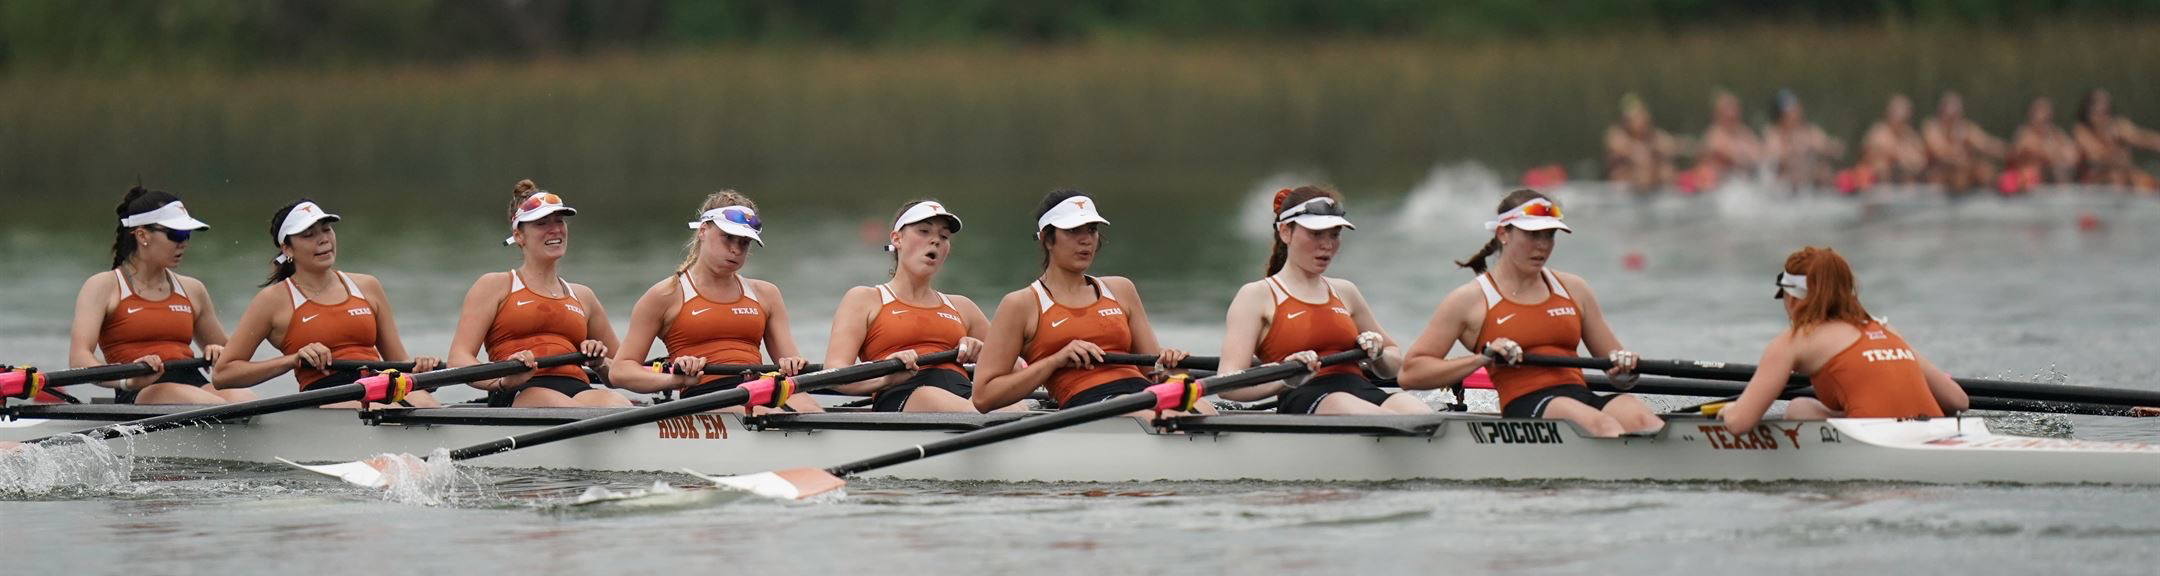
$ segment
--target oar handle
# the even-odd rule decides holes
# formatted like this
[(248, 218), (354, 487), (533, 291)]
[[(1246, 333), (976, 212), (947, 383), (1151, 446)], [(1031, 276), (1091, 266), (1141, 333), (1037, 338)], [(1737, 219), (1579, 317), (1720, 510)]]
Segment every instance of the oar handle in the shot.
[[(747, 384), (735, 388), (649, 406), (619, 411), (453, 450), (449, 454), (453, 460), (463, 460), (667, 419), (702, 412), (748, 403), (759, 390)], [(906, 368), (898, 359), (889, 359), (800, 375), (791, 379), (793, 390), (798, 393), (821, 389), (894, 373)], [(918, 357), (918, 364), (934, 364), (955, 361), (958, 351), (947, 350)]]
[[(1952, 378), (1970, 396), (1982, 396), (2021, 400), (2128, 406), (2160, 406), (2160, 391), (2034, 383), (1975, 378)], [(1680, 360), (1646, 360), (1639, 360), (1635, 371), (1640, 374), (1744, 382), (1752, 378), (1758, 366), (1746, 364)], [(1525, 355), (1522, 364), (1606, 370), (1612, 363), (1604, 359), (1565, 356)], [(1806, 374), (1792, 373), (1785, 394), (1793, 394), (1796, 388), (1809, 385), (1810, 381)]]
[[(45, 387), (49, 388), (146, 376), (156, 372), (148, 364), (139, 362), (113, 364), (43, 373), (45, 378)], [(174, 371), (200, 369), (210, 367), (209, 361), (201, 358), (183, 358), (163, 362), (163, 370), (169, 372)]]
[[(302, 408), (310, 408), (332, 403), (364, 399), (368, 385), (362, 381), (251, 401), (212, 406), (116, 424), (111, 424), (73, 433), (103, 440), (170, 429), (194, 424), (241, 418)], [(413, 390), (426, 390), (446, 385), (511, 375), (529, 370), (523, 363), (515, 361), (500, 361), (446, 370), (440, 370), (411, 376)], [(541, 368), (582, 363), (591, 358), (581, 352), (537, 358), (535, 362)], [(54, 435), (27, 441), (31, 443), (41, 443), (69, 435)]]
[[(747, 373), (763, 373), (780, 371), (781, 367), (774, 364), (711, 364), (703, 367), (701, 373), (705, 375), (722, 375), (726, 376), (741, 375)], [(683, 374), (674, 365), (663, 361), (660, 365), (660, 373), (675, 375)], [(801, 368), (803, 373), (817, 372), (823, 369), (822, 364), (810, 363)]]
[(352, 360), (333, 360), (325, 371), (336, 372), (387, 371), (412, 372), (417, 365), (413, 362), (374, 361)]
[[(1016, 421), (957, 435), (950, 438), (828, 468), (826, 472), (840, 477), (913, 461), (969, 448), (1072, 426), (1156, 407), (1162, 398), (1153, 390), (1119, 396), (1102, 402), (1064, 410), (1048, 415), (1027, 417)], [(1277, 362), (1230, 374), (1219, 375), (1193, 382), (1199, 389), (1194, 396), (1220, 393), (1284, 379), (1308, 371), (1305, 363)], [(1321, 357), (1318, 364), (1331, 365), (1365, 359), (1363, 350), (1351, 350)]]
[[(1147, 355), (1123, 353), (1105, 353), (1103, 363), (1107, 364), (1142, 366), (1151, 366), (1157, 364), (1160, 355)], [(1211, 356), (1188, 356), (1176, 365), (1168, 368), (1195, 370), (1214, 370), (1219, 364), (1219, 358)]]

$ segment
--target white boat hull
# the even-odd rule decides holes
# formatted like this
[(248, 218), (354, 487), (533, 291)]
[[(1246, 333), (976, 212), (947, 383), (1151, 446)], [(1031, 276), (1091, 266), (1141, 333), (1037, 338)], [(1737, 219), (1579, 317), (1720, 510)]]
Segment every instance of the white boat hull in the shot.
[[(1674, 418), (1658, 436), (1588, 439), (1567, 423), (1457, 414), (1426, 417), (1339, 417), (1244, 415), (1182, 420), (1183, 433), (1158, 432), (1137, 419), (1115, 418), (880, 470), (875, 474), (910, 479), (1013, 481), (1271, 480), (1282, 481), (1489, 480), (1846, 481), (2160, 484), (2160, 445), (1993, 435), (1980, 418), (1903, 422), (1889, 420), (1771, 421), (1744, 435), (1729, 434), (1714, 420)], [(1002, 421), (1012, 416), (839, 414), (759, 420), (724, 414), (701, 414), (476, 459), (470, 465), (627, 471), (676, 471), (688, 468), (711, 474), (744, 474), (783, 468), (830, 465), (946, 438), (956, 431)], [(450, 408), (406, 411), (364, 425), (352, 411), (314, 410), (269, 415), (244, 422), (185, 428), (111, 442), (115, 450), (130, 455), (272, 462), (281, 457), (302, 462), (348, 461), (383, 453), (422, 453), (483, 442), (539, 428), (541, 423), (511, 424), (499, 416), (536, 414), (529, 409)], [(0, 440), (19, 440), (96, 426), (102, 422), (78, 419), (26, 418), (0, 423)], [(848, 429), (872, 426), (930, 427), (943, 429)], [(497, 423), (443, 423), (478, 419)]]

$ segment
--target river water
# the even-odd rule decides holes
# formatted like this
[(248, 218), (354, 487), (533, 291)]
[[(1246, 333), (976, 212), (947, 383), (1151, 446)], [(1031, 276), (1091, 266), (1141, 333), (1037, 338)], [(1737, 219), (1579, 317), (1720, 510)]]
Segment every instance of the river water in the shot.
[[(1901, 571), (2021, 574), (2068, 569), (2081, 573), (2151, 574), (2160, 559), (2160, 494), (2148, 488), (1788, 484), (1488, 483), (1284, 484), (1262, 483), (987, 484), (869, 481), (852, 485), (846, 500), (805, 505), (705, 496), (692, 504), (646, 509), (565, 509), (560, 505), (589, 484), (628, 488), (687, 477), (496, 470), (456, 497), (424, 505), (251, 463), (138, 460), (125, 483), (0, 491), (0, 519), (11, 573), (349, 573), (387, 564), (406, 572), (627, 573), (689, 568), (810, 571), (1047, 573), (1298, 572), (1642, 573)], [(1797, 198), (1737, 185), (1703, 198), (1626, 199), (1585, 186), (1561, 192), (1576, 234), (1562, 236), (1552, 266), (1586, 276), (1623, 341), (1646, 357), (1751, 361), (1784, 321), (1767, 282), (1791, 249), (1829, 244), (1853, 261), (1870, 311), (1890, 318), (1923, 354), (1955, 375), (2150, 389), (2159, 301), (2147, 284), (2160, 260), (2160, 203), (2091, 193), (2008, 200)], [(746, 273), (781, 285), (803, 349), (821, 351), (832, 308), (846, 287), (883, 280), (885, 257), (872, 241), (903, 198), (935, 194), (968, 221), (940, 287), (988, 303), (1035, 275), (1030, 208), (1051, 182), (926, 179), (841, 199), (782, 187), (745, 188), (766, 207), (767, 242)], [(1221, 313), (1238, 284), (1256, 277), (1268, 246), (1264, 201), (1275, 188), (1327, 175), (1286, 173), (1155, 179), (1106, 175), (1090, 187), (1112, 224), (1096, 272), (1134, 277), (1166, 342), (1207, 354), (1219, 347)], [(1358, 282), (1395, 338), (1412, 340), (1441, 295), (1470, 277), (1447, 262), (1475, 250), (1506, 179), (1475, 165), (1441, 165), (1419, 182), (1348, 186), (1353, 231), (1330, 274)], [(500, 196), (464, 192), (425, 209), (370, 200), (363, 190), (333, 190), (315, 195), (340, 214), (341, 264), (386, 280), (410, 348), (439, 353), (446, 347), (457, 302), (473, 276), (515, 266), (515, 253), (503, 247)], [(21, 273), (0, 282), (0, 347), (14, 363), (63, 364), (68, 306), (83, 277), (102, 269), (111, 198), (42, 201), (40, 217), (0, 232), (0, 259)], [(564, 275), (592, 286), (621, 325), (635, 296), (679, 261), (682, 226), (702, 194), (661, 197), (558, 189), (580, 213)], [(199, 237), (180, 271), (205, 279), (229, 328), (267, 265), (266, 218), (290, 193), (246, 188), (189, 196), (197, 216), (216, 226)], [(1995, 424), (2016, 431), (2109, 440), (2160, 441), (2160, 424), (2150, 420), (1999, 415)], [(289, 378), (264, 385), (265, 395), (291, 391)]]

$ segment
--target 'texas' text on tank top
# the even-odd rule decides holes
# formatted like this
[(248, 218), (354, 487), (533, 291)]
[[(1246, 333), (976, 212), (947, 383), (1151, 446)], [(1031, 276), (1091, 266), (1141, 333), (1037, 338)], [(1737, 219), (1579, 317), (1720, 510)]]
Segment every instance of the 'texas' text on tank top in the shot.
[[(320, 343), (329, 348), (333, 359), (367, 361), (382, 360), (377, 346), (378, 336), (375, 310), (350, 277), (342, 272), (336, 272), (347, 296), (337, 304), (322, 304), (309, 300), (289, 278), (284, 281), (293, 305), (283, 337), (277, 346), (282, 354), (292, 354), (310, 343)], [(325, 371), (301, 367), (295, 369), (294, 374), (302, 390), (330, 374)]]
[[(1296, 352), (1311, 350), (1323, 356), (1356, 348), (1358, 329), (1350, 312), (1330, 284), (1326, 302), (1310, 303), (1298, 299), (1273, 277), (1265, 279), (1272, 294), (1275, 307), (1269, 324), (1257, 347), (1257, 354), (1263, 362), (1276, 362)], [(1323, 366), (1314, 376), (1337, 374), (1362, 374), (1362, 370), (1354, 363)]]
[[(946, 295), (938, 294), (938, 305), (934, 307), (917, 307), (898, 299), (886, 285), (877, 285), (881, 303), (869, 325), (858, 356), (865, 361), (874, 361), (903, 350), (912, 350), (919, 354), (927, 354), (955, 348), (967, 334), (965, 321)], [(947, 370), (967, 376), (957, 362), (922, 367)]]
[[(560, 280), (562, 297), (547, 297), (532, 290), (513, 269), (510, 273), (512, 283), (510, 291), (500, 305), (486, 335), (486, 350), (490, 359), (499, 360), (521, 351), (531, 350), (536, 357), (574, 353), (579, 351), (578, 345), (588, 338), (588, 314), (579, 304), (568, 280)], [(536, 376), (551, 375), (569, 377), (582, 382), (589, 382), (581, 365), (569, 365), (540, 369), (532, 374)]]
[[(1481, 352), (1495, 339), (1506, 337), (1521, 346), (1525, 354), (1575, 356), (1581, 344), (1582, 324), (1576, 305), (1555, 274), (1546, 269), (1539, 273), (1550, 291), (1547, 299), (1537, 304), (1523, 304), (1504, 299), (1489, 274), (1481, 274), (1475, 278), (1483, 293), (1487, 308), (1477, 339), (1477, 350)], [(1506, 366), (1496, 364), (1486, 369), (1499, 395), (1499, 405), (1505, 406), (1517, 397), (1548, 387), (1565, 385), (1586, 386), (1580, 369), (1562, 367)]]
[(131, 287), (125, 274), (116, 268), (113, 273), (118, 281), (119, 301), (106, 316), (99, 332), (98, 344), (105, 361), (113, 363), (130, 362), (142, 357), (154, 355), (165, 361), (193, 357), (191, 346), (195, 321), (195, 313), (177, 275), (168, 270), (166, 274), (172, 292), (166, 297), (156, 301), (145, 299)]
[[(762, 339), (766, 331), (767, 316), (752, 287), (738, 277), (741, 295), (731, 302), (717, 302), (701, 295), (686, 274), (678, 274), (678, 289), (683, 300), (680, 309), (660, 337), (670, 356), (693, 356), (703, 358), (708, 364), (760, 364)], [(722, 379), (727, 376), (710, 376), (700, 379), (701, 383)]]
[[(1024, 358), (1032, 365), (1062, 350), (1072, 341), (1083, 340), (1093, 343), (1107, 353), (1129, 353), (1132, 341), (1128, 317), (1111, 292), (1093, 277), (1086, 277), (1087, 282), (1097, 291), (1097, 300), (1081, 307), (1069, 307), (1057, 303), (1039, 280), (1030, 285), (1038, 299), (1039, 315), (1034, 335), (1025, 348)], [(1046, 386), (1052, 398), (1062, 404), (1074, 395), (1101, 384), (1129, 378), (1143, 378), (1144, 374), (1134, 366), (1099, 364), (1090, 369), (1065, 368), (1054, 372)]]
[(1861, 328), (1862, 335), (1809, 376), (1818, 398), (1828, 408), (1844, 411), (1848, 418), (1894, 418), (1943, 417), (1941, 409), (1927, 383), (1917, 356), (1905, 341), (1877, 322), (1871, 321)]

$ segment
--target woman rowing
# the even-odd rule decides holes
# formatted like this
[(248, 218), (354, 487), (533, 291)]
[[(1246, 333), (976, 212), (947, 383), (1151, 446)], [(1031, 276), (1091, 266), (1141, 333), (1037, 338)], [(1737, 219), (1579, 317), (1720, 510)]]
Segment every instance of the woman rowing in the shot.
[[(694, 221), (688, 223), (692, 233), (686, 247), (687, 257), (674, 274), (653, 284), (634, 305), (626, 342), (612, 361), (617, 387), (649, 393), (680, 389), (685, 398), (735, 388), (747, 379), (744, 375), (703, 375), (706, 364), (759, 365), (761, 346), (783, 375), (793, 376), (807, 364), (798, 352), (788, 326), (786, 307), (779, 290), (773, 283), (743, 277), (740, 273), (754, 246), (762, 246), (762, 222), (751, 199), (732, 190), (711, 194), (704, 200)], [(656, 338), (664, 344), (675, 373), (664, 373), (640, 366)], [(796, 412), (820, 412), (816, 399), (808, 395), (792, 395), (786, 406)]]
[(2126, 118), (2115, 117), (2112, 113), (2111, 98), (2107, 91), (2096, 89), (2089, 92), (2081, 102), (2072, 133), (2082, 156), (2077, 172), (2079, 180), (2088, 184), (2117, 186), (2149, 191), (2155, 188), (2155, 178), (2136, 166), (2132, 153), (2135, 147), (2160, 152), (2160, 134), (2140, 127)]
[(115, 403), (170, 404), (214, 404), (255, 399), (249, 390), (219, 390), (199, 369), (164, 371), (162, 363), (196, 356), (190, 345), (199, 345), (201, 357), (215, 363), (223, 353), (226, 337), (203, 282), (171, 271), (181, 262), (192, 234), (209, 226), (191, 217), (177, 195), (138, 186), (130, 190), (116, 209), (119, 222), (112, 251), (112, 270), (89, 277), (78, 292), (70, 333), (69, 366), (78, 368), (110, 363), (141, 362), (157, 370), (149, 375), (100, 385), (115, 387)]
[[(215, 366), (212, 379), (229, 388), (249, 387), (286, 372), (294, 373), (300, 390), (353, 383), (363, 375), (357, 371), (331, 372), (324, 370), (334, 360), (414, 362), (414, 372), (432, 371), (441, 361), (431, 356), (408, 357), (382, 284), (370, 274), (351, 274), (335, 268), (339, 243), (332, 224), (340, 219), (306, 198), (276, 210), (270, 221), (272, 242), (280, 253), (273, 259), (272, 271), (236, 326), (231, 343), (237, 353), (224, 355)], [(275, 342), (281, 356), (258, 362), (251, 355), (264, 340)], [(427, 407), (439, 405), (426, 391), (414, 391), (404, 396), (406, 405)], [(343, 402), (324, 408), (354, 408), (358, 402)]]
[[(1135, 286), (1128, 278), (1087, 276), (1102, 241), (1100, 227), (1110, 223), (1097, 212), (1095, 201), (1077, 191), (1059, 190), (1046, 195), (1037, 210), (1036, 239), (1042, 254), (1042, 273), (1034, 283), (1003, 296), (975, 372), (973, 405), (985, 412), (1018, 402), (1038, 388), (1047, 388), (1052, 400), (1066, 409), (1142, 391), (1152, 383), (1136, 366), (1104, 364), (1106, 353), (1130, 353), (1159, 356), (1156, 366), (1174, 366), (1187, 356), (1184, 351), (1159, 345)], [(1214, 413), (1213, 407), (1203, 404), (1196, 407), (1200, 413)], [(1015, 360), (1024, 357), (1028, 364), (1016, 370)]]
[[(615, 335), (598, 300), (588, 287), (567, 281), (558, 275), (558, 266), (567, 249), (570, 230), (566, 218), (577, 213), (558, 196), (538, 188), (530, 179), (515, 185), (509, 209), (512, 235), (503, 242), (518, 247), (523, 260), (517, 269), (483, 275), (470, 288), (462, 304), (448, 359), (453, 368), (477, 364), (482, 347), (492, 360), (518, 360), (533, 366), (537, 357), (583, 352), (604, 370), (607, 351), (615, 346)], [(581, 366), (569, 365), (538, 369), (496, 379), (473, 382), (472, 386), (487, 391), (490, 406), (572, 407), (579, 406), (626, 406), (630, 403), (620, 394), (594, 386)]]
[[(1596, 298), (1582, 277), (1546, 268), (1558, 231), (1573, 232), (1563, 221), (1560, 207), (1538, 191), (1524, 189), (1510, 193), (1500, 202), (1496, 219), (1485, 224), (1494, 236), (1473, 256), (1456, 264), (1476, 272), (1476, 279), (1453, 290), (1441, 302), (1411, 350), (1399, 380), (1405, 388), (1435, 388), (1458, 382), (1480, 367), (1487, 367), (1505, 417), (1565, 419), (1598, 437), (1659, 430), (1664, 422), (1632, 394), (1598, 395), (1589, 390), (1579, 369), (1518, 365), (1524, 353), (1574, 356), (1581, 347), (1612, 362), (1607, 372), (1618, 386), (1632, 385), (1636, 354), (1625, 350), (1604, 319)], [(1478, 354), (1452, 358), (1445, 356), (1456, 343)], [(1488, 257), (1499, 255), (1497, 266), (1487, 268)]]
[(1784, 391), (1794, 371), (1807, 375), (1816, 395), (1796, 398), (1787, 405), (1787, 419), (1810, 420), (1837, 417), (1870, 418), (1927, 418), (1953, 414), (1968, 408), (1968, 397), (1955, 381), (1913, 350), (1897, 332), (1869, 315), (1859, 300), (1853, 272), (1844, 258), (1828, 248), (1808, 247), (1789, 255), (1776, 281), (1775, 298), (1780, 299), (1791, 324), (1767, 345), (1755, 373), (1738, 399), (1718, 413), (1729, 430), (1737, 432), (1752, 430)]
[(1300, 361), (1312, 369), (1309, 377), (1223, 393), (1225, 399), (1248, 402), (1279, 394), (1278, 412), (1289, 414), (1346, 414), (1429, 413), (1433, 410), (1411, 394), (1385, 392), (1369, 381), (1358, 364), (1318, 367), (1319, 355), (1363, 348), (1370, 359), (1363, 364), (1381, 377), (1393, 377), (1403, 361), (1401, 351), (1385, 333), (1355, 283), (1323, 276), (1341, 244), (1341, 231), (1355, 228), (1347, 219), (1338, 193), (1325, 187), (1307, 186), (1277, 191), (1273, 203), (1275, 236), (1264, 279), (1241, 286), (1230, 306), (1218, 370), (1227, 373), (1248, 369), (1256, 352), (1261, 361)]
[[(871, 396), (876, 411), (973, 412), (972, 383), (961, 365), (973, 362), (989, 329), (989, 321), (970, 298), (936, 292), (931, 283), (950, 255), (952, 238), (961, 228), (961, 220), (933, 199), (906, 203), (894, 221), (887, 248), (894, 256), (893, 269), (886, 284), (853, 287), (844, 295), (834, 316), (824, 365), (834, 366), (899, 357), (910, 371), (838, 387), (837, 392)], [(956, 362), (929, 366), (916, 365), (916, 356), (952, 348), (961, 352)]]

